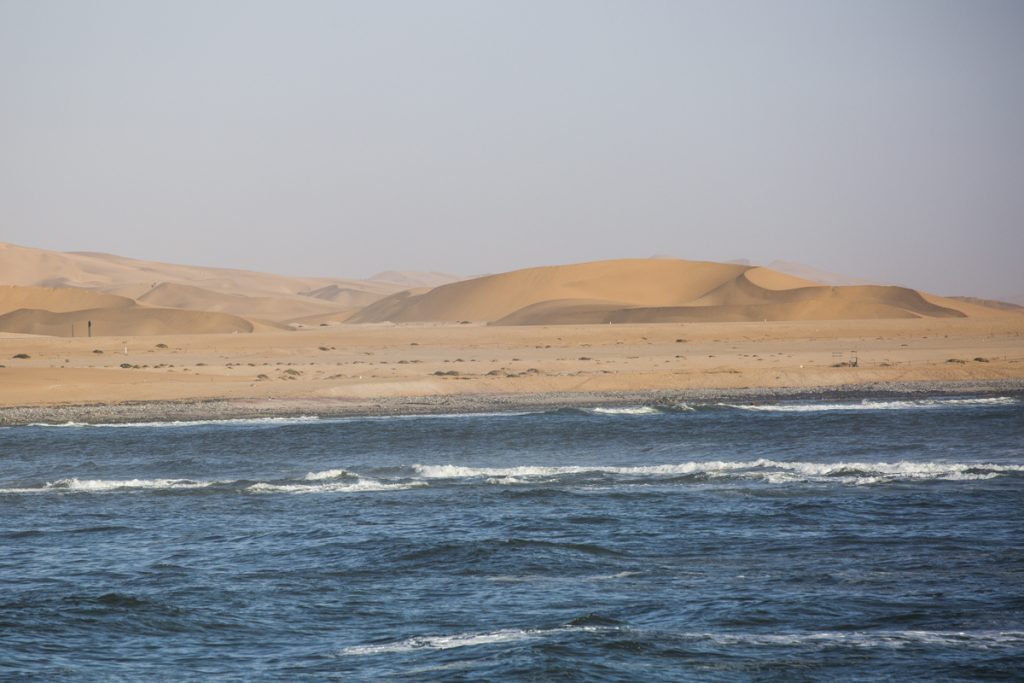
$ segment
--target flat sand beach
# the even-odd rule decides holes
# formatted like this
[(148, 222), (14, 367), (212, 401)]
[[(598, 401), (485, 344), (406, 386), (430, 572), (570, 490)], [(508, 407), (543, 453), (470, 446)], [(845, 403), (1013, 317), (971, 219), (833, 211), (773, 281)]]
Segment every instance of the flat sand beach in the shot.
[(475, 324), (375, 324), (318, 326), (292, 332), (76, 338), (0, 335), (0, 422), (75, 420), (195, 419), (260, 415), (466, 412), (545, 405), (647, 403), (681, 397), (763, 395), (864, 391), (980, 391), (1024, 385), (1024, 318), (1017, 316), (995, 318), (594, 325), (494, 326)]

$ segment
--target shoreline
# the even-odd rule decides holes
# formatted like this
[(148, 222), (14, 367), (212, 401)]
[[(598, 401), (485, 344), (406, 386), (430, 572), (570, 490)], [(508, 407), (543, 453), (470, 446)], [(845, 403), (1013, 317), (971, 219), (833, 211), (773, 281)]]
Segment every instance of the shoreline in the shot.
[(684, 403), (735, 400), (752, 402), (770, 400), (851, 400), (866, 398), (912, 399), (927, 396), (979, 396), (997, 394), (1024, 394), (1024, 379), (996, 380), (874, 382), (841, 386), (740, 388), (622, 391), (461, 394), (389, 397), (359, 400), (336, 398), (239, 398), (192, 400), (155, 400), (112, 403), (31, 405), (0, 407), (0, 426), (9, 427), (39, 423), (126, 424), (144, 422), (206, 421), (314, 416), (323, 418), (491, 413), (570, 408), (645, 406), (668, 406)]

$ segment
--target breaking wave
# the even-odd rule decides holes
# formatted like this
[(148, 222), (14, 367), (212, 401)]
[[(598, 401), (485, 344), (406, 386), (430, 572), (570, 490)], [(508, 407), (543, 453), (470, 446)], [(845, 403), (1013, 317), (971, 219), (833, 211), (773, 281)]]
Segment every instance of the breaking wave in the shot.
[(475, 485), (532, 486), (551, 484), (563, 487), (603, 485), (697, 485), (711, 483), (823, 484), (858, 485), (933, 481), (966, 482), (1024, 475), (1024, 464), (924, 462), (799, 462), (758, 459), (745, 461), (702, 461), (634, 466), (594, 465), (479, 467), (449, 464), (417, 464), (397, 469), (403, 476), (388, 478), (370, 477), (339, 468), (310, 472), (299, 478), (262, 481), (240, 480), (203, 480), (184, 478), (83, 479), (70, 477), (38, 484), (0, 488), (0, 494), (56, 494), (200, 490), (251, 493), (346, 493), (395, 491), (439, 485)]
[(65, 423), (30, 423), (29, 427), (68, 428), (177, 428), (219, 425), (236, 426), (272, 426), (300, 424), (321, 420), (318, 416), (297, 416), (295, 417), (272, 417), (171, 421), (126, 422), (118, 423), (87, 423), (70, 421)]
[(980, 464), (900, 461), (890, 463), (842, 462), (834, 463), (790, 462), (759, 459), (750, 461), (713, 461), (643, 466), (605, 466), (599, 465), (491, 467), (480, 468), (455, 465), (413, 465), (414, 472), (426, 479), (483, 479), (488, 483), (505, 485), (550, 482), (569, 477), (596, 476), (627, 478), (622, 482), (627, 484), (630, 479), (653, 480), (684, 477), (692, 480), (751, 479), (776, 483), (805, 482), (867, 484), (897, 481), (940, 480), (955, 481), (989, 479), (1005, 475), (1024, 472), (1024, 465)]
[(986, 397), (984, 398), (949, 398), (902, 400), (875, 400), (865, 399), (859, 402), (822, 402), (800, 403), (748, 404), (718, 403), (722, 407), (748, 411), (771, 412), (817, 412), (840, 411), (914, 410), (951, 407), (1015, 405), (1019, 403), (1018, 399), (1010, 397)]
[(369, 656), (514, 643), (552, 637), (574, 632), (605, 633), (612, 635), (631, 634), (654, 640), (712, 644), (727, 647), (765, 647), (832, 648), (845, 646), (865, 649), (928, 646), (947, 648), (994, 649), (1024, 645), (1024, 632), (1014, 631), (919, 631), (913, 630), (891, 631), (825, 631), (775, 634), (722, 632), (655, 632), (616, 625), (582, 625), (570, 624), (562, 627), (530, 629), (505, 629), (493, 631), (457, 633), (448, 635), (418, 636), (396, 641), (345, 647), (337, 653), (342, 656)]

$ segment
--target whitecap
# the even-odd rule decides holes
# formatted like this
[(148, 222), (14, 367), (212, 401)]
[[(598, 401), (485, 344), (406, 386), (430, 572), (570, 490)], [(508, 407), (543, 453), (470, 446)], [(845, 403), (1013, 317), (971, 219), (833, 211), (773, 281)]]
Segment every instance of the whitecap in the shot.
[(65, 423), (29, 423), (30, 427), (65, 428), (174, 428), (221, 425), (230, 426), (275, 426), (308, 423), (320, 420), (318, 416), (297, 416), (291, 417), (231, 418), (227, 419), (168, 421), (127, 422), (115, 423), (86, 423), (69, 421)]
[(618, 627), (600, 626), (565, 626), (556, 628), (540, 629), (506, 629), (494, 631), (473, 632), (436, 636), (421, 636), (385, 643), (361, 645), (343, 648), (338, 654), (346, 656), (365, 656), (401, 653), (423, 650), (445, 650), (457, 648), (516, 642), (542, 638), (551, 635), (570, 632), (590, 632), (618, 630)]
[(405, 490), (415, 488), (421, 488), (428, 485), (423, 482), (388, 483), (366, 479), (352, 483), (334, 482), (322, 484), (279, 484), (263, 482), (258, 482), (247, 487), (246, 491), (252, 493), (277, 493), (300, 494), (323, 493), (347, 493), (370, 492)]
[(659, 414), (658, 409), (648, 406), (640, 406), (638, 407), (597, 407), (592, 409), (591, 412), (596, 414), (611, 415), (625, 415), (634, 416)]
[(331, 469), (315, 472), (310, 472), (305, 475), (304, 479), (308, 481), (316, 481), (334, 479), (344, 477), (357, 476), (343, 469)]
[(1024, 644), (1024, 632), (1014, 631), (941, 631), (903, 630), (899, 631), (828, 631), (768, 634), (764, 633), (745, 633), (687, 632), (675, 634), (682, 639), (703, 640), (726, 646), (748, 645), (757, 646), (801, 646), (821, 644), (826, 646), (847, 645), (863, 648), (875, 648), (879, 647), (898, 648), (916, 645), (932, 645), (946, 647), (986, 648), (1009, 645), (1018, 646)]
[(1016, 405), (1021, 401), (1012, 397), (984, 397), (982, 398), (951, 398), (900, 400), (879, 400), (865, 399), (859, 402), (823, 402), (801, 403), (748, 404), (718, 403), (719, 407), (758, 412), (797, 412), (866, 411), (897, 410), (915, 410), (962, 406), (993, 406)]
[(204, 488), (216, 482), (204, 481), (196, 481), (185, 479), (134, 479), (116, 480), (94, 479), (81, 479), (72, 477), (49, 482), (40, 487), (6, 488), (0, 489), (0, 493), (90, 492), (99, 493), (122, 490), (145, 489), (185, 489)]
[(638, 478), (666, 478), (684, 476), (700, 476), (707, 479), (735, 478), (760, 480), (775, 484), (802, 482), (822, 482), (856, 484), (872, 484), (892, 481), (931, 480), (964, 481), (991, 479), (1010, 473), (1024, 472), (1024, 465), (1014, 464), (921, 462), (842, 462), (830, 463), (773, 461), (767, 458), (748, 461), (710, 461), (638, 466), (580, 465), (553, 466), (475, 467), (448, 464), (444, 465), (415, 464), (411, 467), (423, 479), (483, 479), (485, 483), (510, 485), (543, 483), (574, 475), (613, 475), (627, 478), (622, 483)]

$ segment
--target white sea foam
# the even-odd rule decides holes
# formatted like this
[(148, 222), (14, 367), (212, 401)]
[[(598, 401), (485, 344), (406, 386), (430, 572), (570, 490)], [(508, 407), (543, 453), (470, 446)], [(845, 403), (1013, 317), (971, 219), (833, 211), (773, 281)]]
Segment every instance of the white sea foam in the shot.
[(349, 476), (357, 476), (343, 469), (330, 469), (328, 470), (314, 472), (310, 472), (305, 475), (304, 479), (308, 481), (317, 481), (333, 479)]
[(41, 487), (9, 488), (0, 489), (0, 493), (94, 492), (99, 493), (122, 490), (139, 489), (190, 489), (207, 487), (216, 482), (204, 481), (196, 481), (185, 479), (137, 479), (115, 480), (67, 478), (47, 483)]
[(758, 479), (773, 483), (787, 483), (803, 481), (867, 484), (904, 480), (939, 480), (962, 481), (994, 478), (1009, 473), (1024, 472), (1024, 465), (1015, 464), (916, 462), (839, 462), (835, 463), (791, 462), (760, 459), (749, 461), (713, 461), (641, 466), (574, 465), (568, 466), (524, 466), (503, 468), (473, 467), (454, 465), (412, 465), (417, 474), (426, 479), (466, 479), (483, 478), (486, 483), (511, 485), (542, 483), (538, 480), (579, 475), (616, 475), (637, 478), (692, 476), (699, 475), (708, 478), (724, 478)]
[(599, 407), (593, 408), (591, 412), (596, 414), (615, 415), (629, 415), (633, 416), (659, 414), (658, 409), (648, 406), (640, 406), (638, 407)]
[(360, 656), (401, 653), (422, 650), (443, 650), (466, 647), (525, 641), (568, 632), (589, 632), (618, 630), (614, 627), (600, 626), (567, 626), (547, 629), (508, 629), (486, 632), (472, 632), (440, 636), (423, 636), (385, 643), (354, 646), (342, 649), (338, 654), (348, 656)]
[(733, 646), (741, 645), (764, 646), (803, 646), (819, 644), (828, 646), (847, 645), (863, 648), (898, 648), (917, 645), (932, 645), (946, 647), (988, 648), (996, 646), (1018, 646), (1024, 644), (1024, 632), (1014, 631), (937, 631), (904, 630), (900, 631), (857, 631), (853, 632), (831, 631), (775, 634), (741, 633), (689, 632), (676, 634), (678, 638), (709, 641), (720, 645)]
[(742, 404), (718, 403), (719, 406), (748, 411), (767, 412), (819, 412), (844, 411), (912, 410), (962, 406), (994, 406), (1019, 404), (1019, 400), (1012, 397), (986, 397), (982, 398), (952, 398), (905, 400), (893, 400), (885, 401), (865, 399), (859, 402), (805, 403)]
[(304, 483), (287, 483), (259, 482), (253, 483), (230, 481), (201, 481), (186, 479), (129, 479), (117, 480), (66, 478), (35, 487), (0, 488), (0, 494), (84, 493), (105, 493), (136, 490), (176, 490), (199, 489), (217, 485), (237, 488), (244, 485), (244, 490), (251, 493), (348, 493), (399, 490), (429, 486), (426, 481), (398, 482), (383, 482), (370, 479), (363, 479), (334, 481), (327, 476)]
[(259, 482), (246, 488), (249, 493), (278, 493), (299, 494), (322, 493), (349, 493), (403, 490), (428, 486), (425, 482), (386, 483), (370, 479), (362, 479), (353, 483), (334, 482), (319, 484), (278, 484)]
[(28, 426), (38, 427), (61, 428), (176, 428), (217, 425), (240, 426), (267, 426), (286, 425), (313, 422), (320, 420), (318, 416), (299, 416), (295, 417), (272, 417), (175, 421), (160, 421), (113, 423), (84, 423), (71, 421), (64, 423), (32, 423)]
[[(686, 632), (670, 634), (673, 638), (709, 642), (723, 646), (812, 647), (817, 646), (832, 647), (845, 645), (860, 648), (900, 648), (916, 646), (936, 646), (947, 648), (983, 649), (1024, 646), (1024, 632), (1014, 631), (906, 631), (848, 632), (832, 631), (772, 634), (715, 632)], [(426, 650), (439, 650), (527, 641), (570, 632), (619, 633), (624, 629), (614, 626), (567, 626), (551, 629), (509, 629), (487, 632), (472, 632), (441, 636), (420, 636), (392, 642), (345, 647), (337, 653), (344, 656), (368, 656), (405, 653)], [(629, 630), (639, 635), (663, 638), (668, 634)]]

